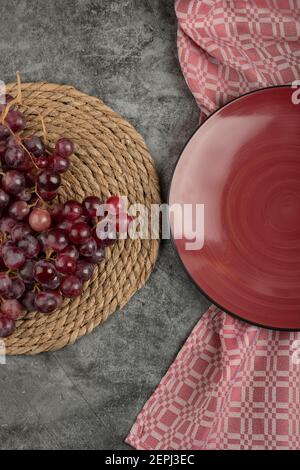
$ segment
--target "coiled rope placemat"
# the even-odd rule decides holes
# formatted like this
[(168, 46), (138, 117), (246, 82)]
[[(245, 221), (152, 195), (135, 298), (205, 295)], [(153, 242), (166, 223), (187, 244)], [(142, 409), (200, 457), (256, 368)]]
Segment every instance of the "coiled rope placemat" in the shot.
[[(40, 82), (38, 83), (23, 83), (21, 87), (23, 104), (31, 108), (23, 110), (27, 118), (28, 124), (26, 133), (42, 134), (41, 122), (35, 110), (43, 116), (47, 131), (49, 142), (53, 144), (59, 136), (66, 136), (74, 140), (76, 148), (69, 171), (63, 175), (60, 193), (62, 201), (73, 198), (81, 201), (86, 195), (99, 195), (104, 199), (113, 194), (127, 196), (129, 203), (142, 203), (149, 209), (151, 204), (160, 203), (159, 183), (154, 164), (143, 139), (132, 126), (98, 99), (82, 93), (70, 86)], [(53, 351), (72, 344), (81, 337), (89, 333), (97, 326), (106, 320), (115, 310), (124, 306), (135, 292), (144, 285), (152, 270), (158, 254), (159, 240), (128, 240), (120, 240), (112, 247), (106, 249), (105, 259), (95, 270), (92, 278), (85, 286), (82, 296), (72, 301), (65, 300), (60, 310), (50, 315), (35, 313), (28, 314), (18, 321), (15, 333), (5, 340), (7, 355), (29, 354), (36, 354), (46, 351)], [(7, 86), (7, 93), (16, 94), (17, 90), (16, 84), (11, 84)]]

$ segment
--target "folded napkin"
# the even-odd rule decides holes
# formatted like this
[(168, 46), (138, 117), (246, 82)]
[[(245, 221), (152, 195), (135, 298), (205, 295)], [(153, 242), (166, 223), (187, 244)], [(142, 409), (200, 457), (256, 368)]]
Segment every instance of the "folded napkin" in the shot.
[[(139, 415), (125, 442), (138, 449), (172, 449), (176, 450), (213, 449), (300, 449), (300, 443), (300, 345), (300, 333), (269, 330), (253, 326), (231, 317), (213, 305), (201, 318), (162, 381)], [(300, 0), (250, 0), (245, 1), (191, 0), (177, 0), (176, 11), (179, 23), (178, 40), (179, 57), (184, 76), (202, 111), (207, 115), (232, 98), (251, 90), (270, 85), (289, 83), (300, 78)]]

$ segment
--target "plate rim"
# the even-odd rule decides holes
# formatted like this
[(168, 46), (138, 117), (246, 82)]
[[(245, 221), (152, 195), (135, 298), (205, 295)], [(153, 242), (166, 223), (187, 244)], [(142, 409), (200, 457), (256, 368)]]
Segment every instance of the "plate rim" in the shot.
[[(250, 325), (275, 331), (280, 331), (295, 332), (300, 331), (300, 327), (296, 328), (274, 327), (263, 323), (257, 323), (248, 319), (244, 319), (239, 315), (229, 310), (218, 303), (200, 287), (189, 272), (178, 252), (170, 225), (170, 239), (177, 256), (187, 275), (203, 296), (218, 308), (231, 316)], [(218, 108), (209, 115), (206, 120), (199, 124), (188, 139), (184, 145), (176, 161), (172, 172), (171, 179), (169, 184), (167, 200), (169, 209), (170, 205), (170, 194), (175, 172), (179, 162), (186, 148), (194, 136), (204, 124), (218, 112), (235, 102), (242, 99), (247, 96), (271, 89), (284, 88), (291, 88), (292, 84), (283, 84), (281, 85), (276, 85), (268, 86), (249, 91), (232, 99)], [(168, 223), (170, 220), (170, 212), (168, 208)]]

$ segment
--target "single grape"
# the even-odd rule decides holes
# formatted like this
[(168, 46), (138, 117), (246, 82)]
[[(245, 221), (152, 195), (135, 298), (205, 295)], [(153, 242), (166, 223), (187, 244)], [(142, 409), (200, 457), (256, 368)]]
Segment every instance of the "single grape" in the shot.
[(60, 294), (49, 291), (43, 291), (36, 294), (35, 299), (35, 306), (38, 311), (44, 313), (50, 313), (57, 309), (60, 306), (61, 302), (61, 298)]
[(87, 261), (80, 259), (77, 263), (77, 267), (75, 273), (76, 276), (84, 281), (85, 281), (89, 280), (92, 276), (95, 266), (95, 265)]
[(8, 194), (2, 189), (0, 189), (0, 209), (3, 209), (8, 206), (9, 202), (10, 202), (10, 198)]
[(51, 216), (48, 210), (39, 208), (34, 208), (31, 212), (29, 218), (29, 224), (31, 228), (37, 232), (41, 232), (45, 231), (49, 229), (51, 225)]
[(19, 221), (23, 220), (29, 213), (30, 209), (28, 204), (24, 201), (15, 201), (9, 206), (8, 213), (9, 215)]
[(60, 254), (68, 256), (76, 260), (79, 258), (79, 253), (77, 248), (73, 245), (69, 245), (61, 251)]
[(9, 299), (7, 300), (6, 300), (1, 304), (0, 309), (1, 313), (6, 317), (15, 320), (22, 315), (22, 306), (18, 300), (14, 299)]
[(57, 196), (58, 192), (59, 191), (45, 191), (41, 189), (39, 189), (39, 193), (42, 199), (46, 201), (52, 201)]
[(7, 337), (11, 335), (15, 331), (16, 325), (14, 320), (10, 318), (3, 316), (1, 316), (0, 319), (0, 337)]
[(102, 203), (101, 202), (100, 198), (99, 198), (95, 196), (89, 196), (84, 199), (82, 204), (83, 208), (83, 212), (86, 217), (94, 219), (97, 215), (97, 212)]
[(10, 134), (10, 135), (6, 142), (7, 147), (14, 147), (18, 145), (19, 145), (19, 139), (17, 142), (17, 138), (14, 134)]
[(70, 165), (70, 161), (66, 158), (65, 158), (58, 154), (55, 154), (50, 157), (49, 158), (49, 165), (48, 165), (50, 169), (57, 173), (64, 173), (69, 169)]
[(63, 220), (63, 205), (58, 203), (54, 203), (56, 204), (53, 204), (51, 212), (51, 217), (54, 223), (55, 225)]
[(55, 261), (55, 266), (57, 270), (58, 271), (63, 274), (72, 274), (76, 271), (77, 261), (73, 258), (69, 256), (61, 254), (59, 255), (58, 255)]
[(97, 244), (95, 240), (91, 237), (84, 243), (79, 247), (79, 251), (82, 256), (93, 256), (97, 249)]
[(23, 174), (15, 170), (10, 170), (3, 176), (2, 181), (2, 186), (4, 190), (10, 194), (16, 195), (17, 194), (25, 188), (25, 178)]
[(73, 222), (70, 221), (66, 219), (64, 219), (64, 220), (58, 223), (56, 227), (63, 230), (68, 234), (70, 232), (73, 225)]
[(81, 204), (75, 200), (69, 200), (64, 204), (63, 213), (64, 218), (71, 221), (75, 221), (77, 219), (82, 215), (83, 211)]
[(64, 296), (69, 298), (73, 298), (78, 296), (80, 295), (82, 291), (83, 283), (81, 279), (74, 275), (71, 275), (66, 277), (62, 280), (61, 287), (61, 291)]
[(121, 197), (117, 196), (111, 196), (106, 200), (106, 204), (110, 206), (109, 211), (110, 212), (113, 214), (119, 214), (120, 212), (124, 212), (125, 208), (125, 204), (124, 201)]
[(74, 151), (74, 145), (72, 141), (70, 139), (66, 138), (60, 138), (56, 143), (56, 144), (55, 148), (57, 153), (63, 157), (66, 158), (72, 155)]
[(9, 127), (3, 126), (5, 125), (0, 124), (0, 141), (4, 141), (10, 136), (10, 132), (8, 128)]
[(1, 272), (0, 273), (0, 295), (5, 295), (10, 291), (12, 287), (12, 283), (11, 279), (8, 275), (7, 273)]
[(5, 121), (8, 127), (15, 133), (17, 133), (23, 130), (26, 126), (26, 121), (24, 116), (19, 110), (15, 109), (10, 109), (7, 114)]
[(34, 136), (30, 136), (23, 139), (23, 144), (28, 151), (33, 155), (36, 157), (40, 157), (43, 155), (44, 151), (45, 150), (44, 145), (40, 137), (33, 135)]
[(37, 175), (37, 180), (38, 186), (39, 188), (45, 191), (50, 192), (54, 191), (58, 189), (61, 183), (61, 178), (59, 174), (47, 169), (42, 171)]
[(19, 269), (25, 263), (26, 259), (24, 252), (23, 252), (20, 248), (16, 247), (11, 246), (13, 247), (8, 248), (3, 255), (3, 259), (4, 263), (7, 267), (7, 268), (15, 270), (15, 269)]
[(10, 217), (3, 217), (0, 221), (0, 231), (4, 233), (10, 234), (13, 228), (16, 224), (17, 223), (16, 220)]
[(25, 160), (24, 151), (21, 146), (11, 146), (13, 147), (8, 147), (8, 148), (5, 154), (5, 161), (8, 167), (13, 169), (17, 169), (24, 161)]
[(44, 282), (43, 285), (43, 287), (48, 288), (46, 289), (56, 290), (58, 289), (61, 283), (61, 278), (60, 274), (56, 273), (56, 274), (53, 279), (49, 280), (48, 282)]
[(30, 282), (34, 281), (35, 275), (35, 262), (30, 259), (29, 259), (27, 260), (26, 260), (22, 267), (19, 270), (19, 274), (22, 279), (25, 283), (32, 283)]
[(89, 262), (95, 264), (97, 264), (104, 259), (104, 249), (100, 247), (97, 247), (97, 248), (93, 255), (84, 258)]
[(47, 233), (43, 232), (45, 233), (41, 232), (43, 233), (40, 233), (37, 237), (38, 240), (40, 245), (40, 249), (45, 252), (46, 252), (47, 247), (46, 243), (47, 237)]
[(74, 223), (69, 233), (69, 235), (70, 241), (76, 245), (81, 245), (87, 241), (90, 238), (91, 234), (91, 230), (89, 226), (86, 223), (82, 222), (77, 222), (79, 223)]
[(11, 230), (11, 237), (13, 241), (17, 242), (24, 238), (32, 233), (32, 231), (28, 224), (20, 223), (16, 223)]
[(28, 258), (32, 258), (36, 257), (39, 253), (40, 249), (40, 245), (38, 239), (31, 235), (27, 235), (27, 236), (18, 242), (18, 246), (24, 253), (27, 259)]
[(35, 263), (34, 274), (35, 280), (41, 284), (46, 284), (54, 280), (57, 274), (55, 267), (51, 262), (44, 260), (40, 260)]
[(32, 194), (30, 190), (25, 188), (26, 189), (24, 189), (16, 195), (16, 199), (22, 201), (28, 202), (32, 200)]
[(47, 156), (43, 155), (39, 157), (38, 157), (35, 162), (39, 169), (44, 169), (48, 168), (49, 162), (49, 160)]
[(12, 287), (8, 293), (3, 296), (7, 299), (18, 299), (24, 294), (25, 290), (25, 285), (23, 281), (23, 280), (18, 277), (12, 277), (11, 279), (12, 283)]
[(57, 252), (61, 251), (65, 248), (66, 248), (69, 242), (67, 237), (64, 231), (58, 228), (54, 228), (48, 232), (46, 242), (47, 246), (51, 248), (55, 251)]
[(31, 291), (26, 291), (22, 298), (21, 299), (22, 304), (28, 312), (34, 311), (36, 310), (35, 303), (35, 294)]
[(15, 244), (12, 240), (8, 239), (6, 240), (5, 240), (1, 246), (1, 256), (3, 257), (8, 248), (10, 248), (14, 246), (15, 246)]

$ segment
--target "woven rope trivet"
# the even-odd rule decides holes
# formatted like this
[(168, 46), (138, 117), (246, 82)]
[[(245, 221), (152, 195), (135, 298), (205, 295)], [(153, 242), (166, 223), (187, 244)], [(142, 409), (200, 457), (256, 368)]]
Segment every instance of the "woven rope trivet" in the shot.
[[(129, 203), (142, 203), (149, 209), (151, 204), (160, 203), (159, 185), (155, 166), (143, 139), (130, 124), (96, 98), (88, 96), (69, 86), (41, 82), (22, 84), (22, 96), (24, 105), (39, 111), (45, 121), (49, 142), (53, 143), (60, 136), (67, 136), (74, 140), (76, 148), (69, 171), (63, 175), (63, 182), (60, 190), (61, 200), (74, 198), (80, 201), (87, 195), (99, 195), (104, 199), (112, 194), (128, 196)], [(89, 333), (117, 309), (125, 305), (134, 293), (144, 285), (152, 270), (157, 257), (159, 245), (159, 240), (128, 240), (120, 240), (111, 248), (106, 249), (106, 259), (95, 269), (93, 277), (85, 286), (82, 296), (72, 301), (65, 300), (61, 309), (50, 315), (36, 313), (28, 314), (17, 323), (17, 328), (14, 334), (5, 340), (7, 355), (36, 354), (46, 351), (53, 351), (74, 343), (77, 339)], [(31, 111), (24, 109), (28, 124), (28, 133), (34, 132), (42, 136), (41, 120)], [(15, 84), (6, 86), (9, 93), (16, 94), (17, 88)]]

